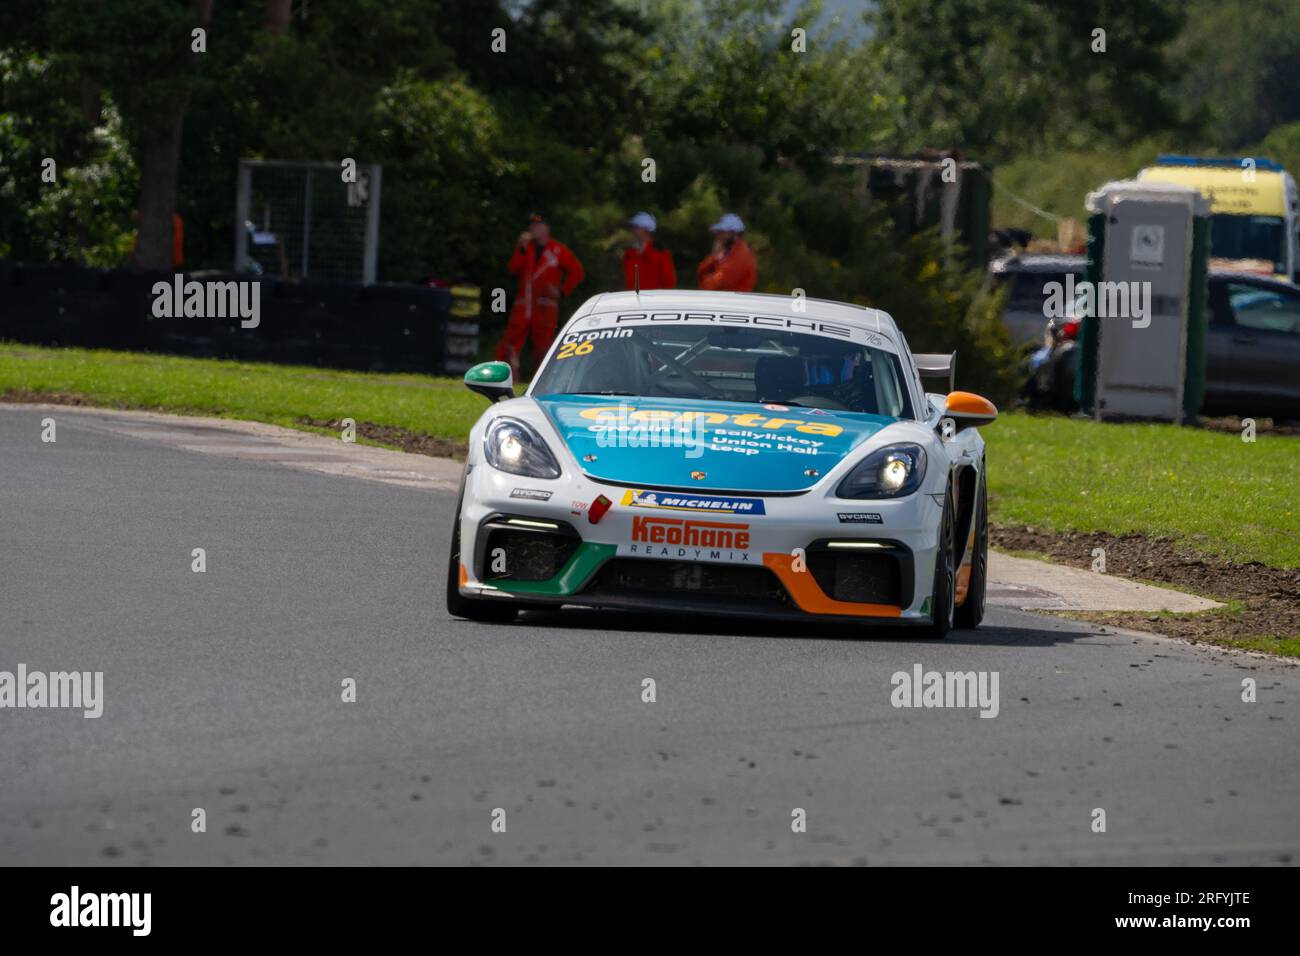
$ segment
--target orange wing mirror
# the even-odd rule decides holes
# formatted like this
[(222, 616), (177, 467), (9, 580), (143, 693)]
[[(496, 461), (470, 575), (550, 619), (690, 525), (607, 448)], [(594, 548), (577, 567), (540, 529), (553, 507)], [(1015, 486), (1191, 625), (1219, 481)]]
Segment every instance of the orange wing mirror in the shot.
[(998, 418), (998, 410), (993, 403), (980, 395), (963, 391), (952, 391), (947, 395), (943, 417), (954, 421), (958, 431), (968, 427), (990, 424)]

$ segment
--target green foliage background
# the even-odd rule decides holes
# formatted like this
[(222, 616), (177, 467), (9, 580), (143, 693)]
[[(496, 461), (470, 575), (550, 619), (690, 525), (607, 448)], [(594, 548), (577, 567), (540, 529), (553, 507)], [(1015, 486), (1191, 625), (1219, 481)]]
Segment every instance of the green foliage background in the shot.
[[(1281, 0), (890, 0), (835, 7), (856, 29), (825, 15), (820, 4), (761, 0), (317, 0), (298, 6), (284, 36), (266, 30), (264, 4), (214, 0), (206, 54), (189, 56), (190, 0), (5, 0), (0, 12), (0, 257), (116, 265), (129, 253), (142, 132), (161, 105), (186, 100), (179, 197), (189, 269), (228, 268), (236, 166), (241, 157), (379, 162), (385, 166), (380, 271), (385, 282), (449, 277), (513, 291), (504, 262), (528, 211), (541, 208), (589, 270), (576, 298), (621, 285), (618, 261), (627, 215), (641, 208), (655, 213), (686, 287), (708, 246), (707, 224), (726, 209), (743, 215), (760, 264), (759, 290), (864, 302), (893, 312), (916, 349), (959, 349), (961, 383), (1004, 399), (1011, 390), (1014, 363), (980, 274), (966, 271), (931, 234), (899, 240), (885, 209), (866, 202), (861, 173), (830, 162), (838, 151), (903, 153), (926, 148), (953, 149), (996, 166), (995, 222), (1052, 234), (1053, 224), (1012, 201), (1007, 190), (1058, 215), (1079, 215), (1084, 193), (1108, 179), (1127, 177), (1161, 150), (1261, 152), (1300, 167), (1300, 5)], [(58, 183), (40, 182), (41, 161), (57, 160)], [(806, 53), (792, 51), (793, 29), (806, 29)], [(506, 53), (491, 51), (494, 29), (505, 30)], [(641, 178), (646, 158), (655, 160), (655, 181)], [(1105, 52), (1096, 50), (1096, 29), (1105, 29)]]

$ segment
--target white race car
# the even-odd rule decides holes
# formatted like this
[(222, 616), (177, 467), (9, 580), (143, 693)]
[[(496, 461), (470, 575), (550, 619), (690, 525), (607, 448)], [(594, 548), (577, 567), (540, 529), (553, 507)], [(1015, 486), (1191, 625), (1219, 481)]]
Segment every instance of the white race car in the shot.
[(913, 355), (889, 314), (848, 304), (768, 295), (682, 291), (603, 294), (588, 300), (564, 327), (524, 396), (516, 397), (508, 365), (490, 361), (468, 370), (464, 382), (494, 402), (473, 427), (450, 548), (446, 604), (451, 614), (482, 621), (509, 621), (520, 609), (566, 605), (916, 625), (932, 637), (981, 623), (985, 604), (987, 537), (985, 445), (976, 427), (996, 419), (994, 404), (972, 393), (926, 394), (920, 376), (952, 377), (952, 355)]

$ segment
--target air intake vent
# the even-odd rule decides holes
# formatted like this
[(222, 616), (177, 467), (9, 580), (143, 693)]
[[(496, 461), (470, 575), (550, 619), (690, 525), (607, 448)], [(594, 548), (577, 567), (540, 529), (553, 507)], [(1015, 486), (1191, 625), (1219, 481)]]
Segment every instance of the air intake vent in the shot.
[(579, 546), (581, 540), (572, 534), (551, 533), (492, 527), (489, 531), (483, 558), (482, 579), (488, 581), (546, 581), (559, 573)]
[(902, 606), (900, 564), (895, 557), (886, 553), (863, 553), (847, 551), (811, 551), (807, 556), (808, 567), (818, 585), (827, 596), (838, 601), (895, 605)]

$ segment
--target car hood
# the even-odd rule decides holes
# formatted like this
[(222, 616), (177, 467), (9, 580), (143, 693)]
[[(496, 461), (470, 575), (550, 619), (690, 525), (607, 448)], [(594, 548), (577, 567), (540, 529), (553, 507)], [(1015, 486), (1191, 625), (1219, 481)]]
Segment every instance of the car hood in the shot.
[(572, 395), (534, 395), (582, 470), (591, 477), (634, 487), (665, 487), (789, 494), (810, 489), (856, 447), (898, 419), (864, 413), (824, 411), (769, 404), (651, 398)]

